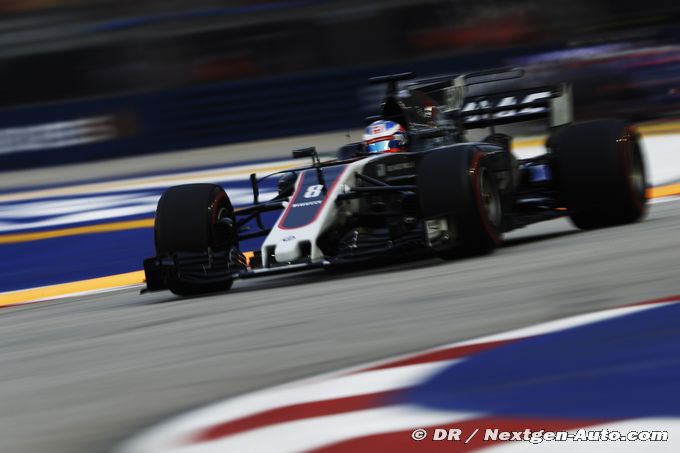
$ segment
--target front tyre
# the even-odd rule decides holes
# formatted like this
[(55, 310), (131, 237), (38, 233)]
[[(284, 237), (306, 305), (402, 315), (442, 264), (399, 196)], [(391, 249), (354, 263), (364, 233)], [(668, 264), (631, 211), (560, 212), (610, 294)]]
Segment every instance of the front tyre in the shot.
[[(229, 257), (236, 245), (235, 220), (234, 211), (228, 196), (220, 186), (209, 184), (189, 184), (169, 188), (162, 196), (157, 205), (154, 229), (157, 256), (172, 256), (187, 255), (193, 258), (206, 256), (206, 262), (198, 267), (205, 269), (213, 265), (210, 256), (219, 254)], [(233, 282), (227, 270), (219, 274), (219, 278), (200, 279), (192, 276), (194, 270), (178, 267), (177, 274), (168, 280), (168, 287), (173, 293), (184, 296), (229, 290)]]

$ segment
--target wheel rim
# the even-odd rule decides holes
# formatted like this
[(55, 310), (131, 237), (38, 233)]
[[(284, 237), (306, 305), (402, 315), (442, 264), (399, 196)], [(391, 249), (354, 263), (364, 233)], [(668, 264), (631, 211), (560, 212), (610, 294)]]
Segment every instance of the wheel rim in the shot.
[(226, 217), (227, 217), (228, 211), (225, 207), (222, 207), (218, 212), (216, 218), (217, 222)]
[(497, 229), (501, 223), (501, 206), (498, 192), (492, 182), (487, 172), (486, 168), (481, 168), (479, 180), (480, 182), (480, 193), (483, 209), (490, 223)]
[(643, 165), (641, 156), (637, 146), (633, 145), (630, 151), (630, 172), (629, 176), (631, 185), (637, 196), (644, 197), (646, 188), (646, 184)]
[(211, 232), (211, 242), (213, 247), (217, 249), (221, 249), (230, 245), (230, 230), (223, 225), (220, 224), (220, 220), (229, 216), (230, 210), (226, 196), (222, 192), (215, 198), (209, 206), (208, 211), (212, 221)]

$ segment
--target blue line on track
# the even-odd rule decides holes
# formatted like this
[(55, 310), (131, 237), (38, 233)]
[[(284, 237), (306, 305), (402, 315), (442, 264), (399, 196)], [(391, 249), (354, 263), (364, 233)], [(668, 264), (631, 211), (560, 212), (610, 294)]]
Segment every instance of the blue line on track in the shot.
[[(101, 277), (140, 270), (144, 259), (154, 255), (153, 228), (138, 228), (131, 230), (86, 234), (10, 244), (0, 244), (0, 292), (11, 291)], [(240, 243), (241, 250), (258, 250), (264, 238), (256, 238)], [(278, 213), (272, 212), (262, 215), (265, 226), (270, 226), (276, 221)], [(129, 217), (125, 219), (148, 218), (148, 214)], [(250, 226), (255, 227), (251, 221)]]
[(0, 277), (0, 292), (25, 289), (33, 287), (64, 283), (140, 270), (142, 266), (142, 260), (153, 255), (153, 229), (144, 228), (131, 230), (56, 238), (47, 240), (0, 245)]

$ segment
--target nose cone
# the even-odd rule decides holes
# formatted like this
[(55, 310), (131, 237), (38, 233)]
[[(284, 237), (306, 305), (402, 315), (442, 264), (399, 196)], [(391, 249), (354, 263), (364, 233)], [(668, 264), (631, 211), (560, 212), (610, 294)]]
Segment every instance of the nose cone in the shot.
[(301, 257), (301, 251), (299, 245), (299, 241), (294, 236), (290, 236), (285, 238), (276, 245), (275, 250), (275, 258), (277, 262), (282, 263), (291, 262)]

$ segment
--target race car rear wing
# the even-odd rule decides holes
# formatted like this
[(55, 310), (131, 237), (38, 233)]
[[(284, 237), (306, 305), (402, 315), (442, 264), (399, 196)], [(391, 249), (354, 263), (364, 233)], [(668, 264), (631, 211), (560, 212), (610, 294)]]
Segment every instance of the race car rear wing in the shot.
[(565, 83), (555, 85), (516, 88), (522, 81), (513, 82), (514, 79), (521, 79), (524, 75), (524, 69), (514, 68), (478, 72), (451, 77), (451, 76), (419, 80), (408, 85), (408, 89), (423, 91), (434, 99), (450, 117), (458, 117), (465, 129), (474, 129), (547, 118), (551, 127), (567, 124), (573, 121), (572, 85)]

